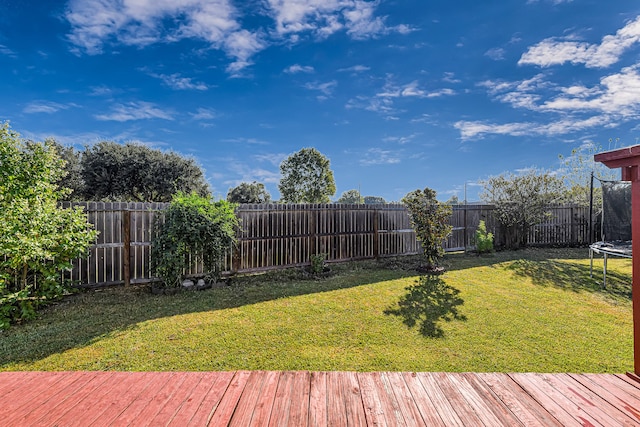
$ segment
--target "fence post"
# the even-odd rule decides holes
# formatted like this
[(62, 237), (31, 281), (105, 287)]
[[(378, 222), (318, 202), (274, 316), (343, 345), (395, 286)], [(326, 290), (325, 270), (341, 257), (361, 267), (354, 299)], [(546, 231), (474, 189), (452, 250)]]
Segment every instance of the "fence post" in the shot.
[(373, 226), (374, 230), (373, 241), (373, 253), (376, 260), (378, 260), (380, 256), (379, 251), (379, 210), (376, 208), (374, 208), (373, 219)]
[(130, 272), (130, 260), (131, 238), (130, 234), (131, 224), (131, 212), (128, 210), (122, 210), (122, 222), (123, 244), (123, 259), (124, 281), (125, 287), (130, 285), (131, 270)]

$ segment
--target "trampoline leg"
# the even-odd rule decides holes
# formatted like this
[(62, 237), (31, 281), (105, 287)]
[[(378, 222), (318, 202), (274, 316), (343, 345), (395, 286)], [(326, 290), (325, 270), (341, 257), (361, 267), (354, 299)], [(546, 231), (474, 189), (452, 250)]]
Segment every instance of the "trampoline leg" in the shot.
[(590, 248), (589, 250), (590, 256), (590, 277), (593, 278), (593, 249)]
[(603, 274), (603, 289), (606, 289), (606, 283), (607, 265), (607, 259), (608, 257), (606, 253), (602, 254), (604, 255)]

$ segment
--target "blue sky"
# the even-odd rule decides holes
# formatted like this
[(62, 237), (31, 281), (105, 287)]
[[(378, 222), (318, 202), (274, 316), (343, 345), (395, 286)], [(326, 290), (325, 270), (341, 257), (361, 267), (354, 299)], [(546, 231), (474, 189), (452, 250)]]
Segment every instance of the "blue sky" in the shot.
[(637, 144), (640, 133), (640, 2), (625, 0), (507, 0), (488, 1), (392, 0), (74, 0), (62, 1), (0, 0), (0, 121), (9, 120), (13, 129), (36, 141), (51, 137), (66, 145), (80, 147), (100, 141), (137, 142), (195, 157), (204, 169), (216, 197), (225, 197), (229, 189), (243, 181), (264, 183), (274, 199), (278, 199), (279, 164), (285, 157), (305, 147), (315, 147), (330, 159), (337, 186), (336, 200), (343, 191), (360, 188), (362, 194), (397, 201), (410, 191), (430, 186), (443, 201), (456, 194), (462, 200), (466, 183), (468, 200), (477, 200), (480, 179), (533, 167), (554, 170), (560, 168), (558, 154), (569, 155), (573, 148), (595, 143), (607, 149)]

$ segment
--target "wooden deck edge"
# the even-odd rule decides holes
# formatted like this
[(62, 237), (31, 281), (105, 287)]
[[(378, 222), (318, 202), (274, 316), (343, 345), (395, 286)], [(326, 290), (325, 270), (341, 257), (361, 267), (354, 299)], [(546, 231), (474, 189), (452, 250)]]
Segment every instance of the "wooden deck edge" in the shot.
[(634, 380), (638, 383), (638, 387), (640, 387), (640, 376), (636, 374), (631, 372), (627, 372), (626, 375), (628, 377)]

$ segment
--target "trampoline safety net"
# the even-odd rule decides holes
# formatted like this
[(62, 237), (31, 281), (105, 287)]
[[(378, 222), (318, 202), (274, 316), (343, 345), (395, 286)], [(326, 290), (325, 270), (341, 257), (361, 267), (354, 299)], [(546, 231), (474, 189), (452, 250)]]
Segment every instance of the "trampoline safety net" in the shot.
[(603, 200), (602, 231), (602, 240), (607, 242), (616, 241), (627, 241), (631, 240), (631, 221), (632, 217), (631, 204), (631, 182), (609, 181), (600, 182), (602, 186)]

